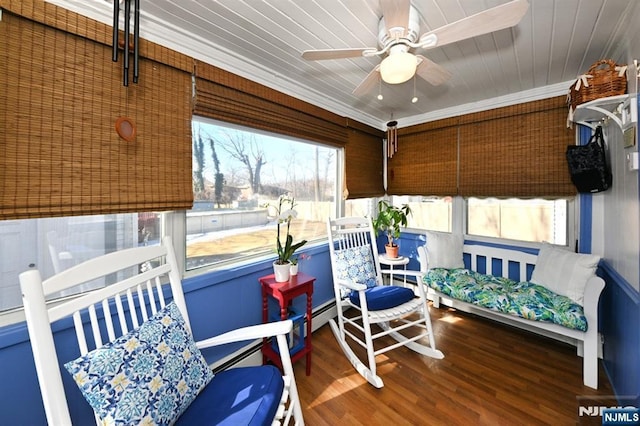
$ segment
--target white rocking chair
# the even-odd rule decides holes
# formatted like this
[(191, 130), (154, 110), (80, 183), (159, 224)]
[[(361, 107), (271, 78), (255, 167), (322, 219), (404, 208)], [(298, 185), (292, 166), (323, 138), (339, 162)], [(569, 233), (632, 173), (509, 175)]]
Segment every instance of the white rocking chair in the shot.
[[(444, 357), (442, 352), (436, 349), (434, 336), (423, 286), (417, 285), (417, 293), (412, 289), (383, 282), (382, 274), (411, 276), (421, 282), (421, 272), (406, 270), (381, 270), (376, 245), (374, 230), (370, 218), (353, 218), (329, 219), (327, 224), (335, 294), (338, 314), (337, 320), (330, 320), (331, 328), (341, 348), (356, 370), (369, 382), (377, 388), (383, 387), (383, 382), (376, 372), (376, 355), (404, 346), (423, 355), (439, 359)], [(389, 346), (374, 348), (374, 341), (385, 336), (391, 337), (397, 341)], [(349, 344), (351, 341), (366, 349), (367, 357), (366, 362), (359, 358)], [(344, 311), (350, 308), (355, 310), (355, 315), (346, 316)], [(382, 329), (374, 333), (371, 328), (375, 324)], [(428, 344), (422, 343), (428, 338)]]
[[(61, 374), (70, 374), (93, 409), (98, 424), (246, 424), (304, 424), (286, 337), (293, 327), (290, 320), (257, 325), (235, 330), (198, 342), (193, 341), (185, 299), (175, 257), (170, 239), (165, 237), (161, 245), (133, 248), (107, 254), (84, 262), (43, 281), (38, 270), (30, 270), (20, 275), (26, 319), (48, 424), (58, 426), (72, 425), (72, 419), (67, 400)], [(235, 342), (273, 337), (277, 340), (283, 373), (272, 365), (231, 368), (213, 375), (199, 349)], [(55, 343), (51, 325), (68, 316), (73, 318), (79, 349), (74, 360), (63, 360), (67, 373), (61, 371), (56, 348), (65, 338), (57, 334)], [(45, 296), (101, 277), (115, 277), (117, 282), (83, 295), (47, 305)], [(64, 320), (55, 326), (70, 325), (71, 321)], [(172, 301), (164, 296), (170, 290)]]

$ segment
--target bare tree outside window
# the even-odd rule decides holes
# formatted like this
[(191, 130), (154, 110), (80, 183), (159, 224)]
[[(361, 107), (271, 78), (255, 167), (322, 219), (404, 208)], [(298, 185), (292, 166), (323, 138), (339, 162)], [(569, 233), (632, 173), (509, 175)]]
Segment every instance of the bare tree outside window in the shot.
[(204, 184), (203, 170), (204, 168), (204, 144), (201, 133), (198, 128), (194, 133), (192, 138), (193, 144), (193, 187), (195, 198), (200, 199), (203, 195), (205, 189)]
[(256, 135), (232, 130), (227, 130), (222, 132), (223, 137), (219, 138), (219, 144), (228, 155), (242, 165), (247, 174), (247, 179), (253, 193), (260, 193), (262, 184), (261, 179), (262, 168), (266, 163), (264, 148), (257, 140)]
[[(187, 270), (199, 267), (246, 257), (273, 253), (275, 248), (275, 223), (263, 206), (274, 203), (280, 195), (295, 196), (299, 217), (292, 225), (295, 238), (311, 241), (326, 238), (325, 219), (335, 213), (337, 164), (337, 149), (259, 132), (231, 127), (223, 124), (196, 120), (194, 124), (194, 143), (193, 156), (195, 205), (187, 214)], [(198, 186), (200, 174), (202, 178), (202, 186)]]

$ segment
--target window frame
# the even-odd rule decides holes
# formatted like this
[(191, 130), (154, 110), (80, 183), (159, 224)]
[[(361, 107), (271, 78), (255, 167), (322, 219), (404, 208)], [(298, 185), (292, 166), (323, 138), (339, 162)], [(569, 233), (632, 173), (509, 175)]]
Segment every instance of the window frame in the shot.
[[(539, 248), (540, 242), (493, 237), (470, 234), (467, 231), (468, 213), (468, 198), (460, 196), (454, 196), (452, 204), (452, 218), (451, 216), (452, 228), (451, 233), (463, 235), (464, 239), (479, 242), (493, 244), (500, 244), (530, 248)], [(567, 227), (566, 231), (567, 235), (567, 243), (564, 247), (572, 250), (579, 233), (579, 225), (580, 221), (578, 203), (578, 197), (566, 197), (567, 205)], [(384, 199), (391, 201), (393, 196), (389, 195), (384, 197), (370, 198), (372, 209), (370, 214), (374, 216), (378, 200)], [(428, 229), (416, 228), (410, 226), (406, 228), (406, 232), (414, 234), (422, 234)]]
[[(423, 228), (412, 226), (416, 221), (415, 217), (417, 214), (415, 209), (412, 210), (412, 213), (409, 217), (407, 229), (416, 229), (424, 231), (453, 232), (454, 230), (454, 205), (455, 207), (454, 198), (456, 197), (446, 196), (422, 196), (410, 195), (406, 196), (396, 195), (390, 195), (386, 198), (393, 204), (399, 206), (408, 203), (418, 204), (421, 203), (427, 203), (428, 199), (434, 200), (439, 203), (443, 203), (445, 198), (450, 198), (451, 202), (451, 215), (446, 220), (451, 229), (446, 230), (434, 228)], [(420, 200), (413, 200), (416, 198), (420, 198)]]
[[(207, 125), (239, 132), (281, 140), (287, 143), (301, 144), (310, 147), (316, 146), (328, 150), (332, 150), (335, 154), (335, 173), (332, 177), (334, 183), (332, 206), (330, 210), (332, 216), (340, 216), (344, 210), (344, 201), (342, 195), (345, 182), (345, 175), (343, 171), (346, 163), (346, 149), (329, 143), (321, 143), (314, 140), (297, 137), (235, 123), (231, 123), (203, 116), (194, 116), (191, 121), (200, 125)], [(178, 241), (183, 242), (178, 253), (176, 249), (176, 256), (181, 257), (178, 262), (184, 277), (198, 276), (202, 273), (211, 272), (230, 266), (237, 266), (264, 261), (273, 257), (273, 248), (275, 248), (275, 235), (273, 247), (269, 246), (257, 253), (235, 257), (200, 266), (187, 269), (187, 225), (188, 211), (181, 211), (174, 215), (167, 221), (173, 229), (179, 229), (184, 233)], [(323, 234), (308, 241), (300, 251), (308, 248), (324, 244), (327, 240), (327, 236)], [(305, 220), (300, 218), (296, 220)]]
[[(464, 238), (470, 240), (487, 243), (513, 245), (521, 247), (538, 248), (541, 243), (539, 242), (495, 237), (476, 235), (467, 233), (468, 219), (468, 197), (456, 197), (461, 199), (463, 205), (462, 226)], [(576, 207), (577, 203), (577, 197), (567, 197), (567, 210), (566, 214), (567, 218), (566, 233), (567, 243), (564, 247), (572, 249), (578, 237), (579, 211)], [(454, 205), (454, 217), (455, 215), (455, 203)]]

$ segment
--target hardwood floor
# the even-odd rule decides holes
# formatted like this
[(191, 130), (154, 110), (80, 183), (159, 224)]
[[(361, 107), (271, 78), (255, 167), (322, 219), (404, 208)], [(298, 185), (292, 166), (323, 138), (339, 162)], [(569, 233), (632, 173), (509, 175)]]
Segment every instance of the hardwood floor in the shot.
[(294, 366), (306, 424), (313, 425), (550, 425), (601, 424), (600, 417), (579, 416), (579, 406), (616, 406), (611, 387), (600, 362), (599, 390), (594, 390), (582, 385), (582, 359), (576, 355), (575, 347), (475, 316), (448, 309), (437, 309), (430, 307), (437, 347), (445, 353), (445, 359), (437, 360), (421, 356), (405, 348), (399, 348), (378, 356), (378, 372), (386, 385), (381, 389), (374, 388), (357, 373), (340, 350), (328, 324), (317, 330), (313, 336), (312, 372), (306, 377), (304, 360)]

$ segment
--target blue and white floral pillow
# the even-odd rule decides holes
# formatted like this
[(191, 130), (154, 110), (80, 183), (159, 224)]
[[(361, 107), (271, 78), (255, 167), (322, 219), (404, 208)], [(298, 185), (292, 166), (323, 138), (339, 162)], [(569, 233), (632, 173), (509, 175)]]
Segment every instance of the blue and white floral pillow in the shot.
[(345, 249), (335, 251), (336, 259), (335, 265), (336, 265), (338, 278), (361, 284), (366, 284), (368, 288), (374, 287), (377, 283), (376, 278), (376, 273), (370, 249), (367, 245)]
[(172, 302), (138, 328), (106, 345), (65, 364), (65, 368), (71, 373), (76, 383), (98, 417), (106, 424), (122, 425), (127, 424), (166, 425), (172, 424), (186, 409), (214, 376), (185, 326), (184, 320), (177, 306)]

